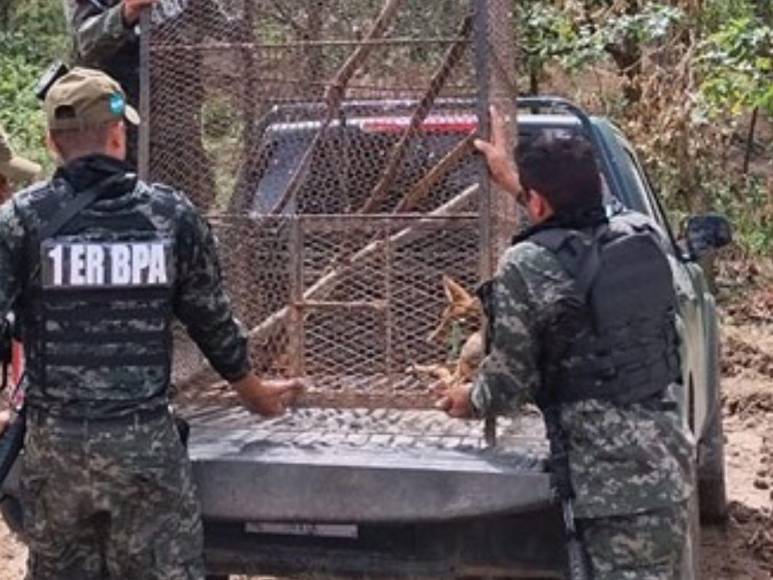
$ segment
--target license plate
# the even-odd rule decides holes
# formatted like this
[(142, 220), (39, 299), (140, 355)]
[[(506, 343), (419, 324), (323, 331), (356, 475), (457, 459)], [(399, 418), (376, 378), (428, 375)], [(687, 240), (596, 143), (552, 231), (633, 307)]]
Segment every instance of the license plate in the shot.
[(358, 538), (358, 525), (334, 524), (285, 523), (252, 522), (245, 525), (245, 531), (248, 533), (270, 535), (309, 536), (320, 537), (354, 539)]

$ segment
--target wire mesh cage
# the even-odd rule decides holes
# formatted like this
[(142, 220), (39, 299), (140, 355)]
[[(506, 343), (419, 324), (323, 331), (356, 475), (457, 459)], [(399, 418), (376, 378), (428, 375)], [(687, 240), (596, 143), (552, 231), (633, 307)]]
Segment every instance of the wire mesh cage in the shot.
[[(483, 161), (473, 154), (473, 138), (487, 131), (489, 101), (510, 91), (508, 40), (497, 38), (513, 7), (503, 0), (441, 0), (428, 4), (417, 0), (163, 0), (144, 23), (142, 51), (142, 111), (147, 122), (140, 141), (140, 166), (144, 177), (180, 188), (208, 215), (218, 240), (222, 265), (237, 314), (249, 331), (255, 369), (267, 376), (306, 376), (312, 385), (306, 404), (375, 407), (420, 407), (429, 404), (428, 379), (412, 371), (418, 365), (452, 363), (460, 337), (427, 341), (446, 304), (441, 278), (448, 276), (470, 289), (492, 272), (498, 238), (503, 238), (502, 209), (490, 191)], [(176, 350), (175, 381), (184, 391), (217, 395), (214, 375), (180, 332)], [(472, 331), (479, 321), (465, 321)], [(512, 103), (514, 91), (503, 99)]]

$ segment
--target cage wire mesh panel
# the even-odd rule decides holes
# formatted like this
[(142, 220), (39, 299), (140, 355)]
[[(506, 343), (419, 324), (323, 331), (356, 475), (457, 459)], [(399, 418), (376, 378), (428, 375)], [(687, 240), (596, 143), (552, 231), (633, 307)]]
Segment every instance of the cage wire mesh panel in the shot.
[[(446, 305), (441, 276), (450, 276), (471, 290), (494, 263), (485, 171), (471, 144), (479, 128), (480, 112), (487, 110), (487, 88), (494, 67), (487, 62), (490, 15), (487, 1), (434, 1), (430, 19), (425, 1), (409, 0), (162, 0), (155, 8), (143, 34), (143, 109), (149, 122), (141, 144), (141, 160), (147, 178), (181, 188), (210, 218), (217, 238), (226, 281), (238, 315), (249, 331), (255, 369), (266, 376), (308, 376), (313, 386), (305, 403), (338, 406), (403, 407), (428, 405), (427, 379), (410, 370), (417, 364), (451, 363), (459, 347), (457, 335), (436, 343), (426, 341)], [(223, 394), (197, 350), (178, 332), (174, 380), (184, 394), (222, 399)]]

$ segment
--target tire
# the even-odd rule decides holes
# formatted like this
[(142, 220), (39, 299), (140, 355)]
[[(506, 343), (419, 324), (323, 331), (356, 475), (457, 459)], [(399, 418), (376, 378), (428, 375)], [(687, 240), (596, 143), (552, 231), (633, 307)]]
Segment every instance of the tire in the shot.
[(701, 521), (706, 524), (721, 524), (726, 521), (728, 512), (726, 491), (724, 439), (721, 411), (717, 408), (699, 445), (698, 489)]
[(0, 512), (8, 527), (11, 531), (24, 541), (23, 528), (23, 511), (20, 502), (14, 497), (7, 495), (2, 495), (0, 498)]
[(691, 497), (688, 502), (689, 515), (688, 526), (688, 537), (682, 563), (681, 580), (700, 580), (701, 576), (700, 561), (701, 533), (699, 497), (696, 491)]
[(721, 524), (726, 521), (728, 512), (727, 502), (724, 439), (724, 434), (722, 418), (722, 404), (719, 361), (719, 335), (716, 318), (714, 317), (712, 340), (712, 355), (709, 369), (709, 376), (713, 377), (714, 385), (714, 404), (703, 434), (698, 443), (698, 466), (697, 475), (700, 511), (701, 521), (706, 524)]

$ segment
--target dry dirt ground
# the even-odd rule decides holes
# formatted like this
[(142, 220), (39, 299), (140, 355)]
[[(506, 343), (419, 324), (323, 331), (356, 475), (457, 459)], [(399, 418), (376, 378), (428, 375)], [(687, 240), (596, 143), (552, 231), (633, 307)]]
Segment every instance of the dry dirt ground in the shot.
[(731, 262), (720, 268), (719, 297), (721, 308), (723, 342), (722, 363), (724, 399), (724, 426), (726, 438), (726, 461), (730, 516), (726, 528), (704, 529), (702, 545), (703, 580), (726, 579), (773, 580), (773, 273), (770, 262), (760, 264)]
[[(723, 326), (724, 420), (727, 443), (726, 454), (730, 516), (725, 528), (704, 528), (703, 533), (701, 559), (703, 580), (773, 580), (773, 267), (732, 261), (720, 267), (719, 288)], [(19, 580), (24, 577), (24, 546), (14, 539), (0, 521), (0, 580)]]

